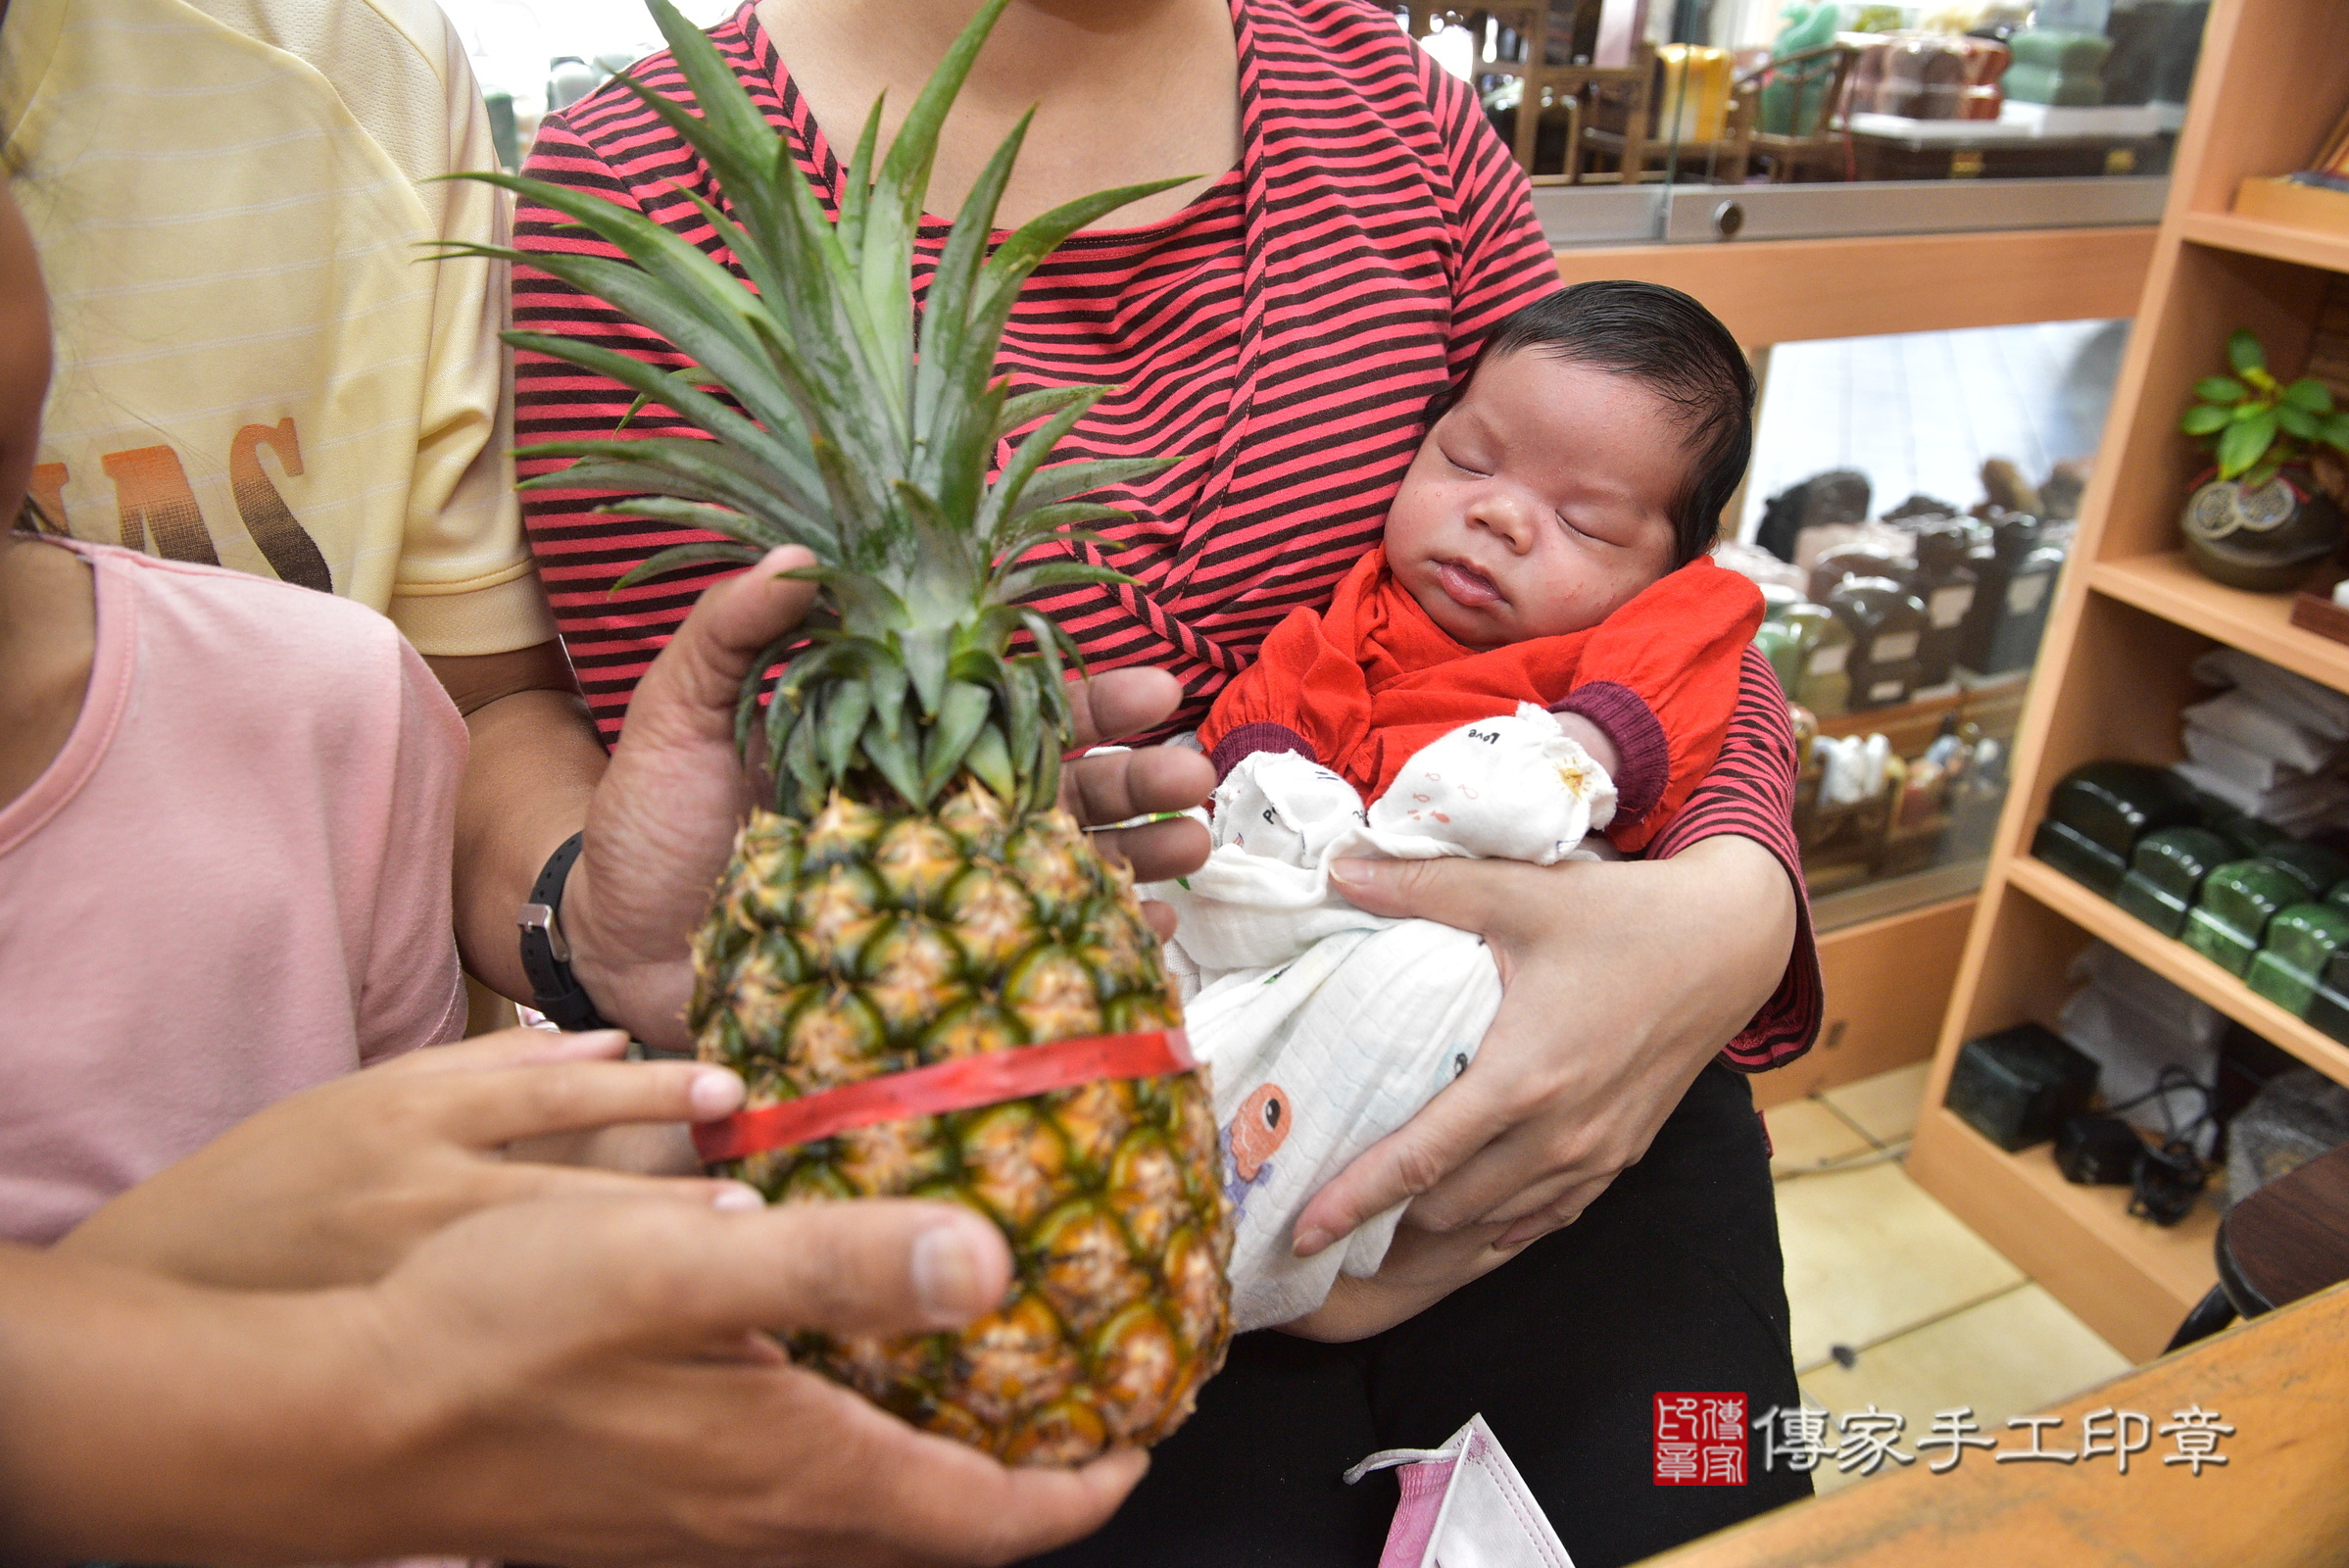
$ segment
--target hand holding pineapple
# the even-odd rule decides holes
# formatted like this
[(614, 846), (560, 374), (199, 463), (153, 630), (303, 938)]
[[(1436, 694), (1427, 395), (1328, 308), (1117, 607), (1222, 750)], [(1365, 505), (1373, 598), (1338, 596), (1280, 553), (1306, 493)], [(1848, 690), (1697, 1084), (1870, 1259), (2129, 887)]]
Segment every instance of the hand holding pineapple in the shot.
[[(735, 705), (760, 652), (798, 626), (814, 595), (810, 585), (777, 574), (808, 563), (805, 553), (787, 548), (708, 592), (649, 671), (631, 704), (629, 724), (590, 804), (584, 853), (570, 874), (563, 917), (577, 972), (602, 1012), (648, 1044), (671, 1052), (694, 1048), (684, 1016), (694, 984), (690, 936), (726, 865), (751, 790), (735, 740)], [(1073, 760), (1062, 769), (1060, 804), (1084, 824), (1108, 824), (1198, 806), (1214, 785), (1213, 769), (1197, 753), (1177, 748), (1152, 748)], [(1068, 687), (1073, 748), (1089, 748), (1154, 727), (1172, 713), (1181, 697), (1179, 685), (1161, 670), (1136, 667), (1105, 672)], [(1093, 834), (1101, 853), (1130, 862), (1139, 881), (1164, 880), (1197, 869), (1208, 849), (1205, 830), (1187, 818)]]
[(506, 1203), (436, 1232), (376, 1283), (326, 1291), (218, 1291), (51, 1250), (0, 1248), (0, 1308), (15, 1355), (1, 1403), (13, 1447), (0, 1473), (0, 1549), (34, 1560), (355, 1561), (424, 1552), (602, 1568), (655, 1563), (721, 1568), (840, 1568), (1012, 1562), (1093, 1532), (1113, 1512), (1146, 1467), (1140, 1453), (1120, 1451), (1079, 1471), (1010, 1471), (964, 1446), (916, 1432), (780, 1355), (766, 1332), (809, 1327), (902, 1331), (960, 1323), (1000, 1297), (1010, 1266), (995, 1228), (956, 1208), (921, 1203), (806, 1206), (735, 1214), (650, 1198)]
[[(1002, 1228), (1018, 1267), (999, 1309), (956, 1333), (895, 1339), (807, 1334), (794, 1353), (908, 1420), (1019, 1463), (1067, 1464), (1157, 1440), (1182, 1422), (1229, 1342), (1229, 1223), (1209, 1097), (1181, 1048), (1179, 1011), (1125, 863), (1104, 858), (1058, 802), (1075, 724), (1060, 659), (1073, 640), (1022, 601), (1063, 583), (1128, 580), (1069, 548), (1125, 514), (1076, 498), (1163, 466), (1157, 459), (1045, 463), (1104, 387), (1046, 387), (1015, 395), (993, 373), (998, 344), (1022, 280), (1066, 236), (1172, 179), (1079, 198), (998, 237), (992, 226), (1026, 122), (996, 152), (962, 206), (916, 316), (911, 253), (942, 122), (1004, 0), (988, 0), (923, 89), (884, 157), (876, 103), (849, 165), (835, 223), (791, 153), (709, 40), (663, 0), (648, 0), (697, 103), (635, 90), (710, 168), (726, 209), (688, 192), (752, 287), (675, 233), (601, 197), (525, 179), (483, 174), (574, 220), (628, 258), (545, 253), (530, 264), (630, 314), (697, 362), (672, 373), (596, 343), (515, 331), (508, 339), (620, 382), (709, 437), (555, 442), (532, 451), (573, 462), (529, 483), (617, 492), (612, 510), (723, 536), (663, 550), (620, 583), (715, 561), (753, 566), (752, 580), (696, 611), (704, 633), (637, 692), (621, 750), (647, 731), (640, 816), (591, 812), (586, 836), (667, 849), (675, 868), (653, 888), (589, 866), (584, 955), (642, 1002), (670, 937), (612, 942), (608, 910), (660, 904), (640, 932), (677, 932), (699, 917), (688, 1023), (702, 1055), (743, 1073), (755, 1110), (973, 1058), (1108, 1037), (1156, 1052), (1148, 1065), (998, 1102), (969, 1098), (752, 1152), (734, 1167), (770, 1197), (788, 1201), (916, 1195), (966, 1203)], [(706, 823), (751, 808), (729, 862), (662, 825), (668, 809)], [(794, 597), (773, 580), (787, 561), (790, 579), (821, 589), (807, 625), (759, 646), (753, 623), (791, 620)], [(732, 729), (754, 790), (707, 721), (729, 680), (740, 683)], [(997, 473), (998, 443), (1034, 426)]]
[(738, 1184), (702, 1179), (662, 1179), (501, 1157), (514, 1142), (613, 1125), (710, 1120), (740, 1105), (743, 1087), (733, 1073), (694, 1062), (627, 1063), (616, 1060), (627, 1042), (618, 1032), (567, 1035), (516, 1029), (403, 1056), (310, 1088), (254, 1114), (212, 1143), (105, 1202), (56, 1245), (61, 1251), (226, 1289), (298, 1290), (371, 1283), (432, 1233), (478, 1210), (544, 1198), (632, 1198), (720, 1207), (758, 1206), (756, 1196)]

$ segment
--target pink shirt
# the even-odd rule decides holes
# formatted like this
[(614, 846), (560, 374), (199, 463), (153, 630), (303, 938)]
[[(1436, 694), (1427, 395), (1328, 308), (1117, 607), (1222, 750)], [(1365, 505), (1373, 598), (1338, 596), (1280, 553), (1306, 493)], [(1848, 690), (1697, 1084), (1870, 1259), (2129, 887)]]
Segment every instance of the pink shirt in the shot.
[(75, 543), (94, 569), (97, 639), (84, 708), (58, 757), (24, 795), (0, 809), (0, 1236), (37, 1245), (52, 1242), (102, 1202), (283, 1097), (395, 1054), (460, 1037), (465, 1016), (450, 909), (453, 816), (467, 732), (426, 666), (386, 618), (342, 598), (226, 570)]

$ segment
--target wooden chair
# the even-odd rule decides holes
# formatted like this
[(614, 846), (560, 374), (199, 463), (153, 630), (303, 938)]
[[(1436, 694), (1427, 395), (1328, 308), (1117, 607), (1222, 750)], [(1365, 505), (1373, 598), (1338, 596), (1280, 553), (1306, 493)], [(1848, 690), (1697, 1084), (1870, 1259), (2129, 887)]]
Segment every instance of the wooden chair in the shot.
[[(1648, 180), (1674, 175), (1696, 176), (1716, 184), (1743, 184), (1749, 165), (1755, 107), (1754, 95), (1733, 91), (1719, 139), (1674, 141), (1662, 132), (1661, 122), (1676, 106), (1665, 101), (1655, 83), (1655, 51), (1642, 45), (1649, 80), (1636, 116), (1628, 102), (1618, 107), (1603, 89), (1592, 89), (1592, 108), (1581, 128), (1568, 172), (1579, 182)], [(1613, 173), (1584, 173), (1590, 153), (1612, 162)]]
[(2183, 1322), (2168, 1348), (2174, 1351), (2217, 1332), (2238, 1317), (2255, 1317), (2349, 1279), (2349, 1146), (2319, 1156), (2243, 1198), (2222, 1221), (2214, 1244), (2219, 1282)]
[[(1544, 67), (1539, 78), (1550, 102), (1563, 106), (1569, 130), (1566, 175), (1572, 183), (1637, 183), (1649, 177), (1649, 151), (1651, 145), (1657, 67), (1653, 46), (1640, 42), (1629, 66), (1606, 68), (1584, 65)], [(1613, 170), (1592, 170), (1589, 160), (1593, 153), (1612, 161)]]
[[(1413, 37), (1426, 37), (1444, 24), (1459, 24), (1479, 40), (1470, 74), (1472, 84), (1490, 104), (1494, 82), (1515, 82), (1517, 105), (1488, 110), (1523, 169), (1544, 182), (1580, 180), (1584, 123), (1589, 122), (1594, 95), (1608, 94), (1644, 141), (1654, 56), (1643, 43), (1638, 60), (1620, 69), (1549, 63), (1551, 52), (1568, 53), (1587, 0), (1488, 0), (1480, 6), (1445, 5), (1431, 0), (1408, 0), (1409, 26)], [(1544, 171), (1545, 161), (1562, 165), (1559, 171)]]
[[(1802, 51), (1771, 62), (1737, 81), (1733, 96), (1746, 101), (1750, 121), (1749, 157), (1768, 164), (1771, 183), (1792, 182), (1815, 169), (1824, 179), (1848, 178), (1849, 151), (1841, 128), (1844, 100), (1859, 52), (1855, 45), (1835, 43)], [(1765, 93), (1772, 87), (1788, 87), (1794, 96), (1794, 115), (1788, 130), (1764, 128)]]

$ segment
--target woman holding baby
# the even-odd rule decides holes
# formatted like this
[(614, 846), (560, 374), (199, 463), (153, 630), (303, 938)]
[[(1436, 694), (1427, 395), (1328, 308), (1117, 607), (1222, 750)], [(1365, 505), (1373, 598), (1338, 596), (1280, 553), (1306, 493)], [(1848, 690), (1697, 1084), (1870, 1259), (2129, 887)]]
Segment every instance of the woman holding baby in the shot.
[[(1652, 1399), (1662, 1392), (1743, 1391), (1753, 1413), (1796, 1401), (1764, 1140), (1741, 1076), (1799, 1054), (1818, 1026), (1817, 978), (1789, 821), (1794, 763), (1784, 705), (1765, 664), (1738, 664), (1717, 760), (1643, 834), (1643, 858), (1542, 866), (1500, 860), (1342, 861), (1335, 873), (1354, 905), (1479, 932), (1497, 957), (1505, 992), (1469, 1071), (1316, 1196), (1297, 1228), (1297, 1250), (1316, 1252), (1404, 1198), (1413, 1200), (1374, 1291), (1241, 1342), (1116, 1520), (1056, 1563), (1363, 1562), (1375, 1557), (1393, 1495), (1337, 1477), (1374, 1448), (1433, 1446), (1483, 1412), (1583, 1568), (1632, 1560), (1808, 1492), (1807, 1477), (1756, 1473), (1744, 1489), (1652, 1486)], [(1055, 591), (1042, 606), (1080, 639), (1095, 668), (1152, 664), (1173, 674), (1181, 697), (1151, 737), (1192, 730), (1291, 611), (1320, 607), (1391, 526), (1390, 507), (1422, 451), (1430, 403), (1457, 387), (1493, 326), (1557, 284), (1527, 187), (1466, 90), (1363, 0), (1028, 0), (1004, 14), (946, 126), (928, 208), (952, 213), (1018, 114), (1037, 114), (1003, 208), (1011, 224), (1080, 193), (1196, 169), (1200, 177), (1126, 208), (1048, 261), (1021, 295), (999, 363), (1016, 387), (1116, 381), (1071, 438), (1070, 458), (1181, 453), (1174, 466), (1101, 497), (1133, 514), (1115, 564), (1138, 584)], [(460, 811), (460, 928), (480, 973), (550, 849), (599, 812), (600, 738), (554, 695), (569, 683), (553, 644), (496, 673), (494, 702), (467, 702), (476, 755)], [(878, 94), (905, 106), (970, 13), (966, 0), (755, 0), (712, 34), (829, 204), (842, 177), (832, 142)], [(692, 599), (672, 582), (612, 594), (616, 579), (677, 535), (593, 513), (594, 496), (539, 491), (528, 502), (533, 553), (601, 740), (616, 737), (634, 687)], [(677, 1047), (688, 891), (629, 856), (625, 834), (590, 832), (564, 906), (577, 978), (604, 1016)], [(680, 186), (710, 178), (635, 98), (612, 86), (548, 120), (528, 172), (631, 204), (691, 239), (708, 233)], [(626, 393), (527, 354), (517, 368), (520, 440), (608, 436), (629, 413)], [(514, 280), (517, 324), (603, 341), (670, 367), (676, 351), (603, 305), (524, 269)], [(1170, 752), (1138, 765), (1161, 789), (1203, 795), (1210, 777), (1198, 758)], [(595, 243), (528, 205), (516, 221), (524, 250)], [(1160, 863), (1205, 853), (1190, 824), (1161, 824), (1147, 851)], [(685, 95), (664, 55), (638, 69), (649, 85)], [(670, 433), (649, 408), (626, 432)]]

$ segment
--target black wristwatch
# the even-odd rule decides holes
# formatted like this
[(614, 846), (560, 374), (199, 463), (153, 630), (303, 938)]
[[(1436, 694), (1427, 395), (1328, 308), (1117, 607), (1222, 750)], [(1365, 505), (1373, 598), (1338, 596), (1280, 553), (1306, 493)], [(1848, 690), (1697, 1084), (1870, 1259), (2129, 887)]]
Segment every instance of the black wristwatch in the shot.
[(573, 1032), (612, 1027), (598, 1011), (570, 969), (571, 951), (560, 927), (560, 909), (566, 879), (583, 847), (583, 833), (573, 833), (548, 859), (518, 916), (520, 958), (533, 988), (532, 1005), (562, 1029)]

